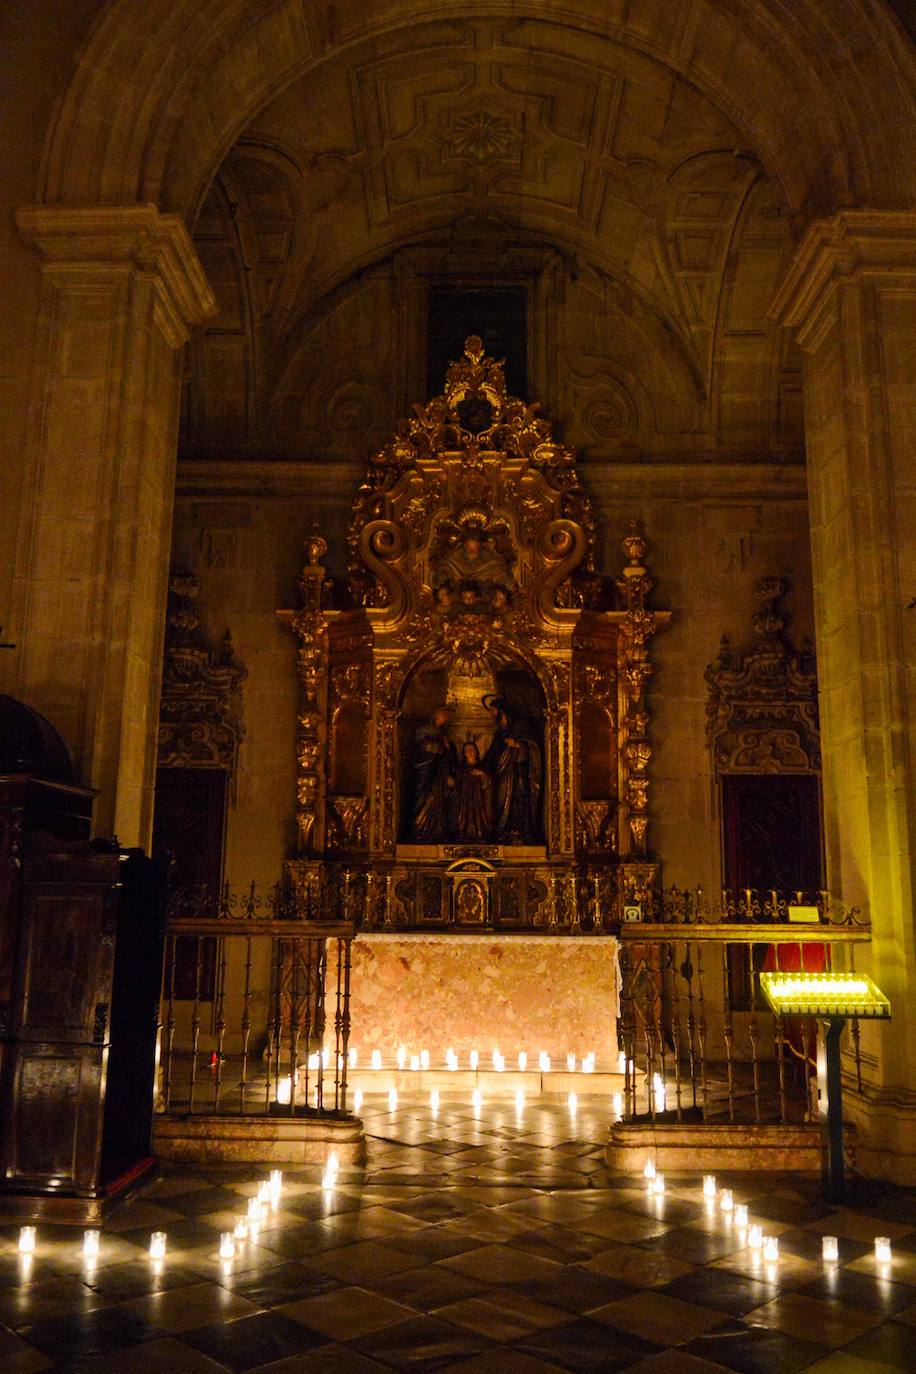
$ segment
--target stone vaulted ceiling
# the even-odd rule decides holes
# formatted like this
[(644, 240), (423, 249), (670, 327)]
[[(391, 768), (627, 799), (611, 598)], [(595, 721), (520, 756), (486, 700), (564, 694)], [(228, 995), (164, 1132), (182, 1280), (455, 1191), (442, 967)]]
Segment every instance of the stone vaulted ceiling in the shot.
[(592, 34), (525, 19), (415, 25), (348, 49), (284, 90), (245, 129), (219, 169), (197, 220), (195, 241), (221, 308), (192, 352), (187, 392), (183, 451), (188, 455), (362, 458), (368, 445), (380, 441), (423, 380), (404, 359), (422, 353), (422, 286), (431, 280), (526, 279), (533, 287), (535, 350), (532, 390), (586, 455), (800, 457), (801, 437), (799, 365), (785, 335), (765, 313), (791, 253), (792, 225), (780, 193), (737, 128), (698, 89), (657, 60)]

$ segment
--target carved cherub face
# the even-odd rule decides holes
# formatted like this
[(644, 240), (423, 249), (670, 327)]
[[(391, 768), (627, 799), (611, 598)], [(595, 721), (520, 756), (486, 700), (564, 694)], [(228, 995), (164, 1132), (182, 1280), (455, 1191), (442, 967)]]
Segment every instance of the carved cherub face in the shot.
[(435, 589), (435, 602), (438, 607), (443, 608), (447, 608), (451, 606), (453, 601), (453, 595), (451, 586), (448, 583), (444, 583)]
[(480, 756), (477, 744), (469, 741), (465, 743), (462, 749), (462, 756), (465, 763), (473, 767), (479, 765), (480, 761)]
[(508, 604), (508, 597), (506, 589), (500, 586), (496, 586), (493, 590), (491, 599), (493, 607), (500, 610), (506, 608)]
[(471, 561), (476, 561), (480, 554), (482, 545), (480, 538), (476, 535), (471, 534), (467, 536), (463, 542), (465, 552)]

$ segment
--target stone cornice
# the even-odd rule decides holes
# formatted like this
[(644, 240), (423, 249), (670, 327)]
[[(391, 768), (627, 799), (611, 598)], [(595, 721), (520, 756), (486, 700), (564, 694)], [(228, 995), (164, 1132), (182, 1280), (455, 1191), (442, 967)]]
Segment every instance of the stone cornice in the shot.
[(796, 329), (799, 346), (810, 352), (816, 349), (833, 314), (832, 289), (838, 282), (858, 277), (916, 283), (916, 211), (844, 210), (832, 218), (815, 221), (808, 230), (770, 309), (770, 316), (785, 326)]
[(156, 284), (160, 324), (172, 347), (185, 342), (189, 330), (216, 312), (215, 299), (181, 216), (160, 213), (153, 205), (98, 207), (45, 206), (21, 206), (16, 213), (16, 222), (22, 236), (37, 248), (43, 259), (43, 271), (57, 277), (77, 281), (100, 271), (130, 269), (153, 276)]
[[(649, 461), (643, 462), (583, 462), (582, 475), (595, 499), (603, 504), (618, 500), (806, 501), (806, 471), (803, 465), (768, 462), (732, 462)], [(323, 500), (349, 500), (363, 476), (363, 464), (358, 462), (227, 459), (217, 460), (183, 460), (178, 463), (177, 488), (178, 497), (212, 499), (228, 496), (256, 498), (297, 498), (308, 495)]]

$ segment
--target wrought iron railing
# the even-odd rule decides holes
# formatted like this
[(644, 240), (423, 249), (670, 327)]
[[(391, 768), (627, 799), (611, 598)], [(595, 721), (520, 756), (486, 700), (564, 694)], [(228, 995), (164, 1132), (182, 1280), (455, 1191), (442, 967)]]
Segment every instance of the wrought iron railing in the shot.
[[(175, 893), (170, 906), (161, 1010), (159, 1104), (162, 1111), (178, 1113), (302, 1115), (320, 1117), (347, 1115), (347, 1069), (350, 1026), (350, 979), (352, 927), (341, 921), (303, 920), (300, 904), (280, 885), (263, 894), (253, 885), (239, 896), (226, 889), (213, 899), (198, 890)], [(178, 997), (176, 983), (179, 943), (190, 960), (190, 997)], [(216, 977), (211, 999), (203, 996), (203, 975), (213, 946), (216, 950)]]
[[(870, 940), (870, 928), (857, 909), (847, 909), (823, 892), (808, 901), (802, 893), (757, 892), (723, 893), (721, 903), (712, 904), (701, 892), (670, 889), (650, 909), (650, 919), (620, 926), (621, 1006), (619, 1034), (625, 1066), (623, 1120), (635, 1123), (729, 1122), (788, 1123), (813, 1120), (817, 1113), (816, 1024), (809, 1018), (773, 1017), (760, 1000), (757, 977), (763, 967), (818, 972), (832, 968), (840, 950), (854, 969), (855, 945)], [(853, 1018), (850, 1027), (857, 1075), (862, 1079), (858, 1021)]]

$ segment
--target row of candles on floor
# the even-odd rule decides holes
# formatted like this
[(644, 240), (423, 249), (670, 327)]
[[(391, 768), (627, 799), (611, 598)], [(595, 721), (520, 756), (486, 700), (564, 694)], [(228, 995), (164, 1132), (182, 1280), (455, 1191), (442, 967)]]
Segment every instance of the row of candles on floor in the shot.
[[(260, 1226), (279, 1205), (283, 1186), (282, 1170), (273, 1169), (268, 1179), (258, 1181), (256, 1194), (248, 1199), (245, 1213), (237, 1217), (232, 1230), (221, 1233), (218, 1248), (219, 1258), (225, 1262), (236, 1258), (239, 1247), (250, 1238), (256, 1236)], [(83, 1233), (82, 1257), (87, 1268), (92, 1268), (98, 1263), (101, 1253), (101, 1231), (90, 1228)], [(339, 1169), (339, 1158), (336, 1151), (330, 1151), (322, 1173), (321, 1186), (323, 1191), (332, 1191), (336, 1186)], [(37, 1231), (35, 1226), (24, 1226), (20, 1229), (18, 1247), (20, 1255), (29, 1260), (35, 1253), (37, 1246)], [(167, 1233), (153, 1230), (150, 1237), (148, 1254), (151, 1261), (158, 1262), (165, 1259), (167, 1248)]]
[[(750, 1221), (748, 1204), (735, 1202), (733, 1189), (718, 1188), (716, 1175), (704, 1175), (702, 1188), (704, 1201), (710, 1214), (717, 1210), (739, 1230), (745, 1232), (747, 1245), (752, 1252), (761, 1253), (764, 1263), (775, 1264), (779, 1258), (778, 1236), (765, 1234), (761, 1225)], [(283, 1184), (282, 1170), (273, 1169), (268, 1179), (259, 1181), (256, 1194), (248, 1200), (246, 1213), (237, 1218), (232, 1230), (220, 1234), (218, 1257), (227, 1263), (236, 1257), (239, 1247), (254, 1235), (271, 1210), (279, 1208)], [(85, 1265), (90, 1269), (98, 1263), (101, 1252), (101, 1231), (94, 1229), (84, 1231), (82, 1252)], [(650, 1156), (642, 1172), (650, 1194), (662, 1198), (665, 1193), (665, 1181)], [(27, 1225), (20, 1228), (18, 1248), (20, 1253), (28, 1262), (35, 1253), (37, 1244), (37, 1227)], [(339, 1159), (336, 1151), (330, 1151), (321, 1178), (322, 1191), (334, 1191), (339, 1171)], [(167, 1233), (155, 1230), (150, 1236), (149, 1259), (154, 1262), (164, 1261), (167, 1249)], [(874, 1242), (875, 1260), (879, 1266), (889, 1266), (892, 1260), (892, 1247), (889, 1237), (877, 1237)], [(837, 1236), (823, 1235), (822, 1240), (822, 1258), (825, 1263), (837, 1263), (839, 1259), (839, 1242)]]
[[(396, 1053), (396, 1064), (399, 1071), (425, 1071), (431, 1068), (431, 1058), (428, 1049), (421, 1049), (417, 1054), (409, 1053), (405, 1045), (400, 1045)], [(596, 1068), (596, 1054), (592, 1051), (578, 1059), (574, 1052), (566, 1055), (566, 1071), (571, 1072), (595, 1073)], [(452, 1047), (445, 1049), (444, 1064), (447, 1071), (457, 1072), (461, 1066), (458, 1053)], [(494, 1048), (491, 1057), (493, 1070), (499, 1072), (506, 1071), (506, 1058), (498, 1048)], [(552, 1068), (552, 1057), (543, 1049), (538, 1055), (538, 1071), (550, 1072)], [(475, 1072), (480, 1068), (481, 1058), (478, 1049), (472, 1049), (468, 1055), (468, 1068)], [(382, 1053), (376, 1049), (370, 1053), (370, 1067), (374, 1072), (383, 1068)], [(528, 1069), (529, 1057), (527, 1051), (519, 1051), (516, 1058), (518, 1070), (524, 1072)], [(350, 1069), (358, 1068), (359, 1061), (357, 1049), (351, 1048), (348, 1053), (348, 1064)], [(622, 1052), (618, 1057), (618, 1072), (625, 1072), (626, 1058)]]
[[(703, 1175), (703, 1198), (708, 1211), (713, 1214), (717, 1209), (728, 1220), (732, 1220), (739, 1232), (745, 1232), (747, 1245), (752, 1252), (761, 1253), (765, 1263), (775, 1264), (779, 1258), (778, 1236), (765, 1234), (762, 1225), (750, 1222), (748, 1204), (735, 1202), (733, 1190), (726, 1188), (718, 1189), (716, 1175)], [(658, 1173), (654, 1161), (650, 1156), (644, 1167), (643, 1174), (649, 1193), (662, 1198), (666, 1192), (664, 1175)], [(886, 1237), (876, 1237), (874, 1243), (875, 1259), (878, 1265), (890, 1265), (892, 1258), (891, 1240)], [(837, 1236), (823, 1235), (822, 1240), (822, 1258), (825, 1263), (839, 1262), (839, 1242)]]
[[(431, 1089), (429, 1096), (429, 1105), (434, 1115), (438, 1112), (441, 1104), (441, 1096), (438, 1089)], [(471, 1105), (478, 1114), (483, 1106), (483, 1094), (479, 1088), (475, 1088), (471, 1095)], [(389, 1112), (397, 1111), (399, 1100), (397, 1088), (390, 1088), (387, 1095)], [(526, 1094), (521, 1088), (514, 1093), (516, 1113), (521, 1114), (526, 1104)], [(612, 1095), (613, 1109), (618, 1120), (622, 1117), (623, 1103), (622, 1094), (618, 1092)], [(567, 1105), (573, 1116), (578, 1111), (578, 1094), (572, 1090), (567, 1096)], [(354, 1095), (354, 1111), (359, 1112), (363, 1102), (363, 1093), (358, 1089)]]

